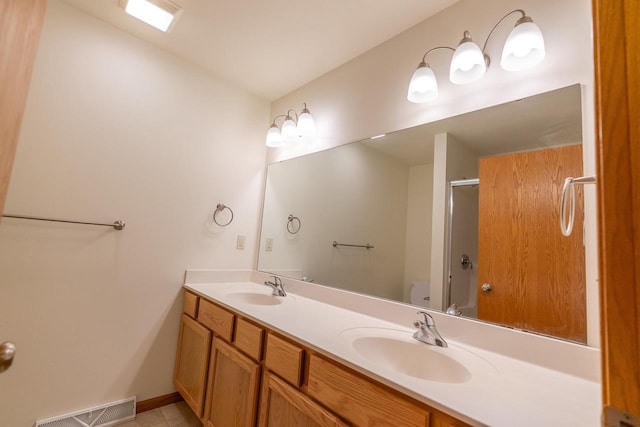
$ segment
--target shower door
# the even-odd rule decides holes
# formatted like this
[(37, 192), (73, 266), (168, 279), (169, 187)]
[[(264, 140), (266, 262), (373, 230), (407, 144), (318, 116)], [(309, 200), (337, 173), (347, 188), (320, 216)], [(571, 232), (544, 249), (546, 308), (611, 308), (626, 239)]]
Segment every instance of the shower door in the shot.
[(477, 282), (478, 248), (478, 195), (479, 179), (467, 179), (458, 181), (451, 181), (449, 187), (448, 255), (447, 259), (448, 267), (448, 286), (445, 299), (445, 309), (455, 303), (460, 315), (477, 318), (477, 297), (476, 286)]

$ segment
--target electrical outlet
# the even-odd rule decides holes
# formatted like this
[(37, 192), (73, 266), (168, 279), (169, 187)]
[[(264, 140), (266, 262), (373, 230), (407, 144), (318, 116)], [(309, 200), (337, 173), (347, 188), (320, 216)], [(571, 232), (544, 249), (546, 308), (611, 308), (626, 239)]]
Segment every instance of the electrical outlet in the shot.
[(237, 238), (236, 249), (239, 250), (244, 250), (245, 248), (245, 244), (246, 236), (242, 235), (238, 235)]
[(269, 237), (270, 238), (266, 238), (265, 248), (265, 252), (271, 252), (273, 249), (273, 238)]

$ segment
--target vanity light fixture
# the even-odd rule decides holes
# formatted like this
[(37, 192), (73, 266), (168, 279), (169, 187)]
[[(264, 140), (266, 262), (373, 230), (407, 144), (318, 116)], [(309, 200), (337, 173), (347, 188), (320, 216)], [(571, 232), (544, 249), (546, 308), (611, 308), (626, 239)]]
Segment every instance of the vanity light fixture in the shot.
[(182, 11), (182, 8), (177, 4), (169, 0), (117, 0), (119, 6), (124, 9), (126, 13), (164, 32), (169, 30), (176, 19)]
[(545, 48), (543, 36), (539, 28), (523, 10), (517, 9), (510, 12), (498, 21), (491, 30), (485, 41), (482, 49), (473, 41), (470, 32), (465, 30), (462, 39), (456, 48), (441, 46), (430, 49), (424, 55), (412, 77), (409, 85), (407, 99), (415, 103), (423, 103), (435, 99), (438, 95), (437, 81), (434, 72), (426, 61), (427, 55), (433, 51), (442, 49), (454, 51), (450, 65), (449, 80), (455, 84), (466, 84), (477, 80), (485, 74), (490, 64), (490, 58), (486, 51), (487, 43), (499, 25), (512, 15), (518, 13), (522, 15), (517, 21), (514, 28), (509, 35), (504, 45), (500, 63), (501, 67), (508, 71), (518, 71), (533, 67), (542, 61), (545, 55)]
[[(316, 133), (315, 122), (310, 112), (307, 107), (306, 103), (303, 103), (304, 107), (299, 116), (294, 109), (288, 110), (286, 114), (279, 115), (274, 118), (272, 124), (267, 132), (266, 143), (267, 147), (276, 148), (280, 147), (286, 142), (295, 141), (296, 137), (313, 137)], [(276, 120), (284, 116), (284, 120), (280, 128), (276, 125)], [(295, 116), (295, 121), (291, 114), (291, 113)]]

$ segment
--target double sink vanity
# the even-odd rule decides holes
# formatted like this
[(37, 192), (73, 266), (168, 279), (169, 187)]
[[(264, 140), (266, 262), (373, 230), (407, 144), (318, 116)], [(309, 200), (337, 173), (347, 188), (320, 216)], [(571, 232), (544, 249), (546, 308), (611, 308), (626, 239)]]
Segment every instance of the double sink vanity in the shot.
[[(263, 282), (274, 279), (264, 273), (188, 271), (184, 287), (184, 312), (182, 316), (174, 377), (177, 389), (206, 426), (242, 425), (247, 426), (340, 426), (344, 425), (437, 426), (487, 425), (492, 426), (579, 426), (598, 425), (600, 409), (599, 352), (595, 349), (430, 311), (432, 321), (408, 305), (304, 282), (286, 279), (283, 285), (286, 295), (278, 296)], [(434, 321), (443, 341), (433, 346), (415, 339), (416, 328), (428, 334)]]

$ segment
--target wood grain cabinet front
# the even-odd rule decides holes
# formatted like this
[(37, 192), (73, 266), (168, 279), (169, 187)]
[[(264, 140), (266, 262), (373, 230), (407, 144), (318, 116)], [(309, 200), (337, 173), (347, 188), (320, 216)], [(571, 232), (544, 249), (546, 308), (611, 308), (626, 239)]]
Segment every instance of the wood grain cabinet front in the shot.
[(184, 292), (183, 312), (196, 320), (198, 310), (199, 298), (198, 296), (190, 292)]
[(311, 355), (309, 363), (308, 394), (344, 419), (356, 426), (429, 427), (430, 413), (399, 395), (391, 392), (368, 379), (316, 355)]
[(302, 368), (304, 360), (304, 349), (273, 334), (269, 333), (267, 338), (267, 342), (265, 354), (265, 367), (274, 372), (294, 386), (299, 387), (302, 380)]
[(202, 324), (227, 341), (231, 342), (235, 318), (234, 314), (208, 301), (201, 298), (198, 309), (197, 320)]
[(234, 342), (234, 346), (236, 347), (252, 358), (257, 361), (261, 361), (262, 354), (264, 331), (262, 328), (242, 318), (237, 318)]
[(216, 337), (212, 346), (206, 402), (205, 419), (206, 427), (253, 427), (256, 421), (259, 381), (260, 365), (241, 353), (230, 345)]
[(379, 383), (307, 348), (295, 340), (280, 336), (257, 322), (244, 319), (242, 314), (233, 312), (194, 294), (185, 293), (185, 312), (182, 316), (174, 376), (174, 384), (185, 400), (206, 427), (336, 427), (340, 426), (453, 427), (468, 426), (458, 420)]
[(204, 399), (212, 336), (210, 331), (184, 313), (181, 318), (173, 381), (176, 388), (190, 407), (199, 418), (203, 415)]
[(258, 427), (341, 427), (347, 425), (336, 416), (296, 389), (286, 383), (270, 372), (264, 372), (260, 402), (260, 415)]

